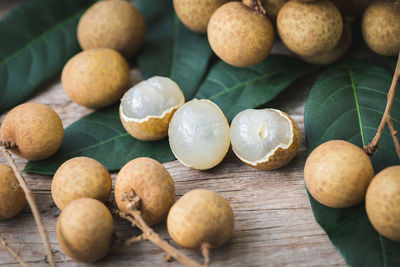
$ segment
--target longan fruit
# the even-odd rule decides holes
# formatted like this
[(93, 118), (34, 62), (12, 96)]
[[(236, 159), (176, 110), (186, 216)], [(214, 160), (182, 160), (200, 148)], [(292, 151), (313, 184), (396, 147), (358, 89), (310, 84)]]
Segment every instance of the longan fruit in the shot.
[(309, 56), (331, 50), (337, 45), (342, 34), (343, 28), (343, 19), (337, 7), (328, 0), (321, 0), (309, 3), (304, 3), (292, 0), (284, 5), (279, 11), (277, 19), (277, 26), (279, 34), (283, 42), (290, 50), (299, 55), (304, 56)]
[(274, 29), (268, 18), (261, 13), (251, 8), (240, 2), (228, 2), (217, 9), (211, 17), (208, 26), (207, 34), (210, 45), (212, 49), (222, 60), (231, 65), (238, 67), (248, 67), (259, 63), (265, 59), (269, 54), (274, 41)]
[(394, 2), (383, 1), (379, 2), (375, 2), (369, 5), (365, 11), (362, 20), (362, 31), (364, 39), (370, 49), (374, 51), (375, 53), (386, 56), (396, 56), (400, 51), (400, 4), (395, 4)]
[(232, 209), (227, 201), (217, 193), (213, 191), (202, 189), (195, 189), (182, 196), (172, 207), (168, 215), (167, 222), (168, 231), (173, 240), (182, 247), (192, 249), (199, 249), (204, 245), (208, 245), (212, 248), (219, 247), (228, 241), (234, 229), (234, 217)]
[(360, 148), (346, 141), (338, 140), (333, 140), (324, 143), (314, 149), (307, 159), (304, 168), (304, 177), (306, 185), (310, 193), (317, 201), (326, 206), (333, 208), (345, 208), (353, 206), (364, 200), (367, 188), (374, 175), (373, 167), (370, 159), (366, 153)]
[(93, 159), (86, 157), (75, 157), (65, 162), (59, 167), (54, 175), (51, 186), (51, 192), (54, 202), (61, 211), (72, 201), (79, 198), (93, 198), (103, 202), (106, 202), (111, 191), (112, 183), (111, 177), (107, 169), (99, 162)]
[(133, 5), (127, 1), (117, 0), (111, 1), (100, 1), (92, 5), (82, 16), (78, 24), (77, 35), (79, 43), (83, 50), (98, 48), (108, 48), (116, 50), (121, 53), (124, 57), (129, 58), (135, 55), (143, 43), (146, 30), (146, 25), (143, 17), (140, 11)]
[(0, 163), (0, 219), (8, 219), (16, 215), (25, 207), (26, 201), (25, 194), (23, 190), (20, 186), (18, 181), (14, 173), (11, 168), (7, 165)]
[(108, 252), (110, 247), (113, 231), (113, 219), (111, 213), (104, 204), (97, 200), (89, 198), (80, 198), (67, 205), (58, 218), (56, 230), (57, 234), (57, 238), (63, 251), (74, 260), (87, 263), (94, 262), (104, 257)]
[(150, 158), (143, 157), (132, 160), (122, 167), (115, 181), (114, 191), (116, 204), (120, 210), (125, 212), (129, 211), (129, 202), (127, 198), (131, 197), (132, 192), (139, 197), (140, 201), (138, 210), (140, 210), (143, 218), (148, 225), (154, 225), (162, 221), (167, 215), (170, 208), (173, 204), (175, 200), (175, 186), (171, 176), (164, 166), (157, 161)]
[(71, 58), (63, 68), (61, 79), (64, 90), (71, 100), (82, 106), (95, 109), (102, 108), (118, 102), (127, 89), (130, 79), (130, 75), (128, 63), (117, 51), (106, 48), (97, 48), (83, 51)]
[(36, 103), (26, 103), (17, 106), (10, 111), (6, 116), (1, 126), (0, 133), (2, 142), (9, 143), (13, 143), (17, 146), (8, 149), (12, 152), (25, 159), (33, 161), (46, 159), (54, 154), (58, 150), (62, 143), (64, 132), (62, 122), (56, 112), (51, 108), (45, 105)]

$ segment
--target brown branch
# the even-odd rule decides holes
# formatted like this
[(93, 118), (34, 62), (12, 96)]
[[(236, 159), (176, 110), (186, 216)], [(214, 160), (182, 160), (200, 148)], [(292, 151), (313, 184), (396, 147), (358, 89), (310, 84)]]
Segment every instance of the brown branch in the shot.
[(4, 239), (0, 237), (0, 244), (5, 247), (14, 258), (16, 260), (20, 263), (21, 266), (25, 267), (29, 266), (27, 264), (16, 251), (13, 250)]
[(37, 207), (36, 202), (33, 195), (26, 182), (13, 160), (10, 154), (3, 145), (0, 145), (0, 149), (4, 156), (6, 158), (10, 165), (18, 181), (20, 186), (23, 190), (28, 203), (32, 211), (33, 215), (41, 236), (45, 250), (46, 250), (48, 262), (51, 267), (55, 267), (56, 265), (52, 251), (50, 246), (48, 237), (47, 232), (40, 217), (40, 213)]
[(365, 146), (364, 149), (368, 155), (372, 155), (378, 148), (378, 144), (383, 132), (385, 125), (388, 125), (390, 131), (395, 145), (397, 153), (400, 159), (400, 145), (397, 136), (397, 132), (394, 127), (390, 114), (393, 104), (396, 92), (398, 82), (400, 75), (400, 51), (399, 53), (398, 60), (391, 85), (387, 95), (387, 102), (385, 110), (383, 116), (376, 134), (371, 143)]
[(136, 235), (124, 241), (124, 245), (127, 246), (129, 246), (133, 244), (147, 239), (143, 234), (142, 235), (136, 236)]
[(204, 266), (207, 266), (208, 267), (210, 263), (210, 248), (211, 248), (209, 244), (207, 243), (203, 243), (201, 246), (201, 250), (204, 260)]
[(138, 227), (143, 233), (143, 237), (156, 245), (165, 251), (169, 255), (174, 258), (178, 261), (187, 266), (192, 267), (201, 267), (201, 265), (191, 259), (183, 253), (179, 251), (164, 240), (147, 225), (140, 213), (141, 212), (132, 208), (129, 212), (125, 212), (118, 210), (113, 211), (122, 218), (126, 219), (131, 222), (134, 226)]

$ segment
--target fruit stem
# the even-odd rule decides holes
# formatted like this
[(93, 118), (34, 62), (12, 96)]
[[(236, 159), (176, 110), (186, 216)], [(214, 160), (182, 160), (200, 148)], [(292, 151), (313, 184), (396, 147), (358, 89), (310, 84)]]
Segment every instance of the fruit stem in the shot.
[(396, 149), (396, 151), (400, 159), (400, 145), (399, 141), (397, 137), (397, 132), (394, 127), (390, 114), (394, 101), (398, 80), (400, 76), (400, 51), (398, 57), (398, 58), (392, 82), (389, 90), (387, 96), (387, 102), (385, 110), (383, 116), (376, 134), (371, 143), (370, 143), (363, 148), (368, 155), (372, 156), (374, 152), (378, 149), (378, 143), (380, 139), (384, 129), (385, 125), (387, 124), (393, 139)]
[(250, 0), (246, 5), (252, 9), (261, 13), (265, 15), (266, 13), (266, 11), (264, 7), (261, 2), (261, 0)]
[(143, 233), (144, 238), (150, 241), (165, 251), (169, 255), (176, 259), (178, 261), (187, 266), (192, 267), (200, 267), (202, 266), (191, 259), (186, 255), (175, 248), (169, 244), (164, 240), (148, 226), (141, 215), (140, 211), (134, 208), (133, 204), (132, 207), (128, 212), (124, 212), (119, 210), (115, 210), (115, 213), (119, 215), (122, 218), (126, 219), (131, 222), (134, 226), (138, 227)]
[(10, 154), (7, 150), (3, 144), (0, 144), (0, 149), (4, 156), (6, 158), (10, 165), (19, 183), (25, 194), (26, 199), (32, 211), (33, 215), (41, 236), (42, 241), (46, 251), (49, 264), (51, 267), (55, 267), (56, 265), (49, 241), (46, 229), (44, 226), (40, 216), (40, 213), (33, 195), (26, 182), (16, 165)]
[(20, 255), (12, 249), (4, 239), (0, 237), (0, 244), (5, 247), (14, 258), (16, 260), (20, 263), (21, 266), (26, 267), (28, 266), (26, 262), (22, 259)]
[(3, 146), (7, 149), (17, 147), (16, 143), (12, 142), (6, 142), (0, 141), (0, 146)]
[(210, 248), (211, 248), (210, 244), (206, 243), (202, 243), (201, 247), (201, 251), (204, 259), (204, 266), (207, 266), (208, 267), (210, 263)]

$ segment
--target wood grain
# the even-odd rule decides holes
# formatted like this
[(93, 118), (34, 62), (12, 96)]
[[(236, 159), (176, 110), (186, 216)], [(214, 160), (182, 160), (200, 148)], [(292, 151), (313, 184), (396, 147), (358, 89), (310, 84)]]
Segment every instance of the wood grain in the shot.
[[(307, 80), (298, 81), (267, 106), (281, 109), (294, 117), (302, 132), (302, 145), (299, 153), (289, 165), (277, 171), (259, 171), (249, 167), (236, 158), (231, 150), (220, 165), (209, 171), (200, 171), (192, 170), (175, 161), (164, 164), (174, 178), (176, 185), (177, 198), (194, 188), (204, 188), (217, 191), (231, 203), (235, 217), (235, 230), (230, 242), (221, 248), (213, 250), (211, 254), (212, 266), (343, 266), (345, 263), (314, 219), (303, 182), (303, 169), (305, 157), (303, 111), (309, 89), (307, 85), (312, 77)], [(0, 234), (12, 248), (19, 252), (24, 260), (32, 266), (45, 266), (46, 262), (41, 240), (29, 208), (25, 207), (21, 214), (10, 220), (0, 221)], [(55, 252), (59, 266), (90, 266), (73, 262), (60, 248), (55, 234), (56, 221), (59, 211), (53, 203), (50, 192), (51, 177), (26, 173), (25, 177), (36, 198), (44, 223), (48, 230), (50, 241)], [(100, 266), (180, 266), (177, 262), (166, 263), (162, 261), (163, 252), (152, 244), (144, 241), (122, 249), (114, 246), (108, 256), (95, 265)], [(29, 101), (50, 105), (59, 114), (65, 127), (91, 111), (70, 101), (63, 91), (58, 76), (53, 81), (43, 86), (43, 91)], [(118, 236), (127, 237), (140, 233), (123, 220), (115, 217), (115, 231)], [(6, 249), (0, 248), (0, 266), (17, 266), (16, 262)], [(8, 9), (19, 1), (0, 1), (0, 16), (4, 15)], [(165, 239), (170, 240), (164, 223), (156, 226), (155, 230)], [(200, 262), (202, 257), (199, 252), (183, 250)], [(19, 159), (15, 160), (21, 170), (26, 165), (26, 160)], [(273, 50), (280, 53), (282, 45), (278, 44)], [(137, 71), (132, 71), (132, 76), (137, 77)], [(1, 164), (6, 162), (0, 157)], [(5, 117), (3, 113), (0, 122)]]

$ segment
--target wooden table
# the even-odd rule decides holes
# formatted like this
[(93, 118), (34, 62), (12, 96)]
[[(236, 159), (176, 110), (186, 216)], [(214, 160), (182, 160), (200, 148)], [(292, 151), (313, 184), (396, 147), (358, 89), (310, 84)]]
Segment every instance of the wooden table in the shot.
[[(303, 170), (306, 152), (305, 148), (303, 114), (305, 102), (309, 91), (306, 81), (298, 81), (267, 106), (281, 109), (291, 115), (298, 124), (302, 132), (302, 145), (296, 158), (287, 166), (277, 171), (258, 171), (243, 164), (231, 151), (220, 165), (208, 171), (200, 171), (192, 170), (175, 161), (164, 164), (174, 178), (176, 185), (177, 198), (190, 190), (197, 188), (204, 188), (217, 191), (231, 203), (235, 217), (235, 230), (230, 242), (218, 249), (212, 251), (212, 266), (342, 266), (346, 264), (314, 219), (303, 181)], [(45, 254), (40, 237), (28, 205), (19, 215), (10, 220), (0, 221), (0, 236), (4, 238), (13, 249), (17, 250), (28, 264), (34, 266), (46, 266)], [(61, 249), (58, 243), (55, 230), (57, 217), (60, 212), (53, 202), (50, 194), (51, 176), (25, 174), (26, 179), (36, 199), (59, 266), (85, 266), (71, 260)], [(144, 241), (122, 249), (113, 247), (109, 255), (95, 265), (102, 266), (181, 266), (178, 262), (165, 263), (162, 259), (164, 252), (151, 243)], [(66, 127), (76, 120), (93, 111), (74, 104), (64, 93), (58, 76), (51, 82), (45, 85), (42, 92), (29, 101), (49, 105), (58, 113)], [(115, 229), (118, 236), (128, 237), (138, 232), (125, 221), (115, 217)], [(0, 265), (18, 265), (11, 255), (0, 246)], [(4, 15), (10, 8), (24, 0), (0, 1), (0, 16)], [(154, 228), (163, 238), (170, 241), (164, 222)], [(184, 250), (188, 254), (199, 262), (202, 260), (200, 253)], [(21, 169), (26, 165), (26, 160), (16, 159), (17, 165)], [(278, 44), (273, 50), (281, 50), (282, 45)], [(5, 163), (4, 157), (0, 157), (0, 162)], [(0, 123), (4, 118), (4, 114), (0, 118)]]

